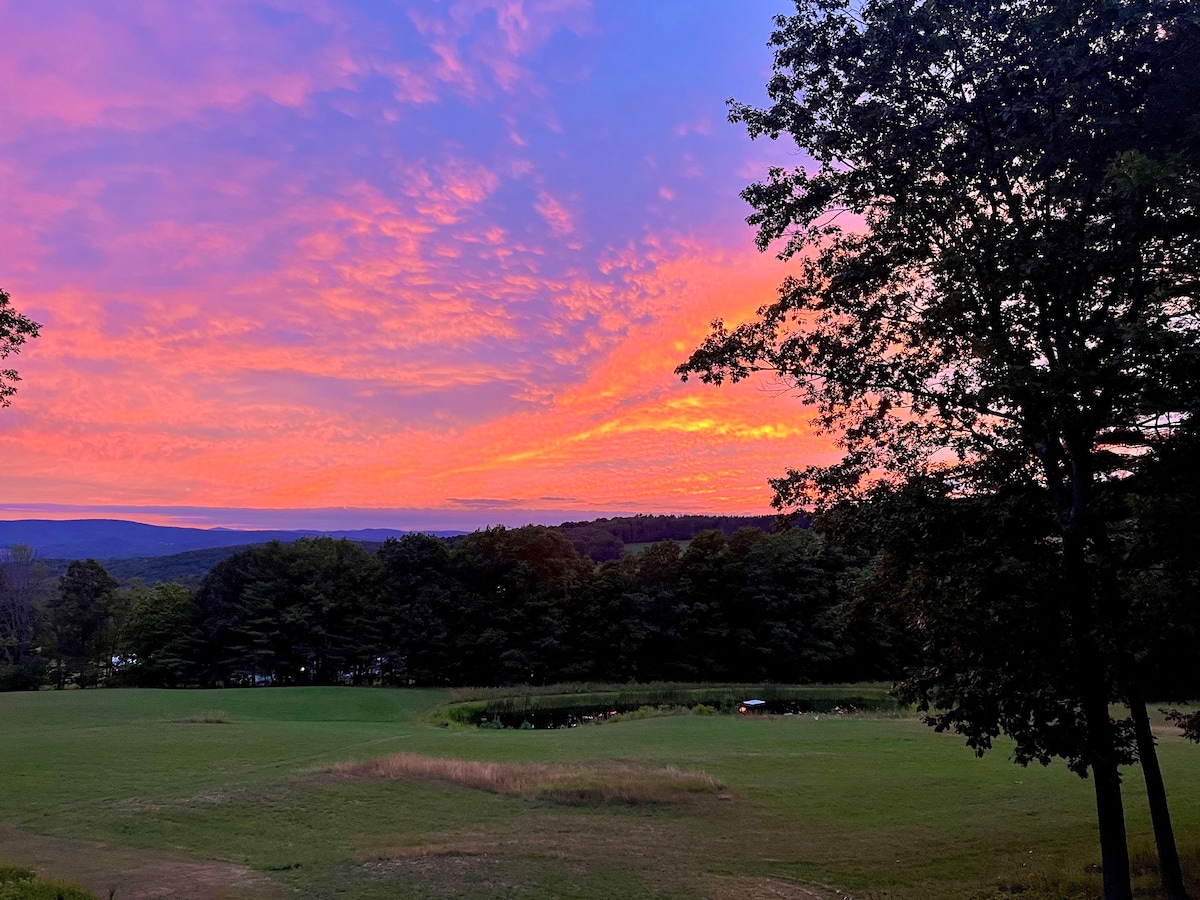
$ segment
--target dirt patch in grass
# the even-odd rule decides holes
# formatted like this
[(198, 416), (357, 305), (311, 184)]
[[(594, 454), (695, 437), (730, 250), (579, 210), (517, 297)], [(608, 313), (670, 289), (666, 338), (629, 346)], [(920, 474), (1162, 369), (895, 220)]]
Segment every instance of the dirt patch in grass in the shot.
[(429, 890), (453, 896), (464, 890), (482, 890), (500, 894), (511, 892), (516, 886), (505, 881), (499, 876), (495, 859), (481, 847), (464, 845), (426, 846), (405, 848), (394, 855), (365, 861), (361, 867), (362, 871), (374, 879), (417, 879)]
[(170, 810), (192, 809), (206, 807), (223, 806), (234, 802), (246, 794), (246, 788), (202, 791), (190, 797), (150, 801), (136, 796), (113, 803), (113, 807), (124, 812), (137, 813), (158, 813)]
[(84, 886), (101, 898), (112, 896), (114, 900), (237, 900), (241, 898), (271, 898), (284, 896), (280, 885), (247, 867), (225, 862), (198, 860), (164, 852), (115, 847), (88, 841), (79, 841), (32, 834), (10, 824), (0, 824), (0, 857), (5, 862), (25, 866), (46, 877), (61, 878)]
[(718, 877), (704, 895), (707, 900), (826, 900), (831, 897), (850, 897), (843, 892), (823, 891), (772, 878), (743, 876)]
[(668, 804), (704, 796), (730, 798), (720, 781), (703, 772), (681, 770), (675, 767), (655, 768), (624, 763), (604, 763), (595, 765), (469, 761), (400, 753), (372, 760), (341, 762), (321, 770), (339, 778), (416, 779), (446, 781), (494, 793), (520, 796), (566, 804), (602, 803), (623, 805)]

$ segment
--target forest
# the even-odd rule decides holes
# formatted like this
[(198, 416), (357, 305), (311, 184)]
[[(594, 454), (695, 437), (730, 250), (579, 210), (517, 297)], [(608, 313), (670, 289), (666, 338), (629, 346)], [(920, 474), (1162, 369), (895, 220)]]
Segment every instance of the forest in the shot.
[(326, 684), (455, 685), (541, 684), (562, 681), (742, 680), (785, 683), (892, 678), (906, 651), (899, 624), (868, 611), (851, 586), (863, 560), (808, 529), (701, 531), (690, 539), (654, 542), (639, 553), (598, 562), (578, 550), (571, 532), (603, 530), (603, 523), (559, 529), (536, 526), (486, 529), (454, 540), (413, 533), (371, 549), (344, 539), (312, 538), (244, 547), (212, 567), (194, 590), (179, 583), (132, 580), (122, 585), (96, 560), (74, 561), (55, 579), (27, 548), (15, 548), (0, 569), (0, 689), (80, 686), (216, 686)]

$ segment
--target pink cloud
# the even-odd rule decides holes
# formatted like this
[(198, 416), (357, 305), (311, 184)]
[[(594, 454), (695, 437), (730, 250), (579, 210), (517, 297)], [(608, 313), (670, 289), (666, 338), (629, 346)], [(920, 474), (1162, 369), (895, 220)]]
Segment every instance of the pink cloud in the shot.
[[(546, 44), (558, 30), (565, 28), (582, 34), (591, 29), (591, 3), (587, 0), (460, 0), (448, 6), (409, 10), (409, 16), (436, 60), (429, 69), (435, 81), (454, 93), (476, 99), (486, 99), (497, 91), (510, 92), (524, 86), (537, 93), (536, 80), (527, 64), (530, 57)], [(411, 69), (403, 68), (396, 75), (398, 83), (413, 84)], [(430, 82), (420, 83), (416, 92), (424, 101)], [(469, 55), (463, 48), (469, 37)]]
[(419, 214), (440, 225), (455, 224), (464, 210), (479, 203), (496, 190), (500, 180), (495, 173), (470, 160), (452, 158), (436, 166), (431, 166), (425, 162), (407, 166), (402, 176), (405, 193), (416, 200), (415, 207)]
[(572, 215), (560, 201), (545, 191), (540, 191), (538, 197), (535, 208), (549, 226), (555, 235), (561, 236), (573, 233), (575, 229), (574, 219)]
[(116, 9), (107, 8), (102, 17), (86, 7), (49, 0), (43, 4), (9, 4), (5, 12), (10, 29), (22, 35), (0, 59), (0, 112), (5, 116), (10, 134), (44, 123), (143, 129), (174, 121), (193, 119), (204, 111), (238, 109), (258, 100), (289, 107), (301, 106), (316, 91), (352, 86), (365, 71), (345, 39), (348, 24), (324, 4), (301, 4), (295, 29), (275, 29), (255, 18), (245, 4), (224, 0), (195, 4), (152, 2), (117, 4), (126, 18), (137, 18), (141, 29), (129, 29)]
[[(0, 438), (0, 447), (31, 480), (14, 486), (11, 499), (192, 502), (266, 505), (439, 505), (446, 497), (502, 494), (522, 499), (568, 492), (590, 504), (633, 503), (636, 509), (763, 509), (767, 495), (764, 480), (802, 452), (828, 453), (828, 446), (809, 436), (802, 409), (751, 385), (721, 390), (679, 384), (670, 371), (702, 337), (713, 314), (746, 314), (774, 288), (779, 264), (758, 255), (673, 239), (652, 241), (618, 284), (581, 277), (566, 283), (514, 275), (503, 289), (515, 298), (551, 289), (559, 312), (551, 322), (571, 337), (572, 365), (586, 365), (586, 378), (571, 385), (546, 384), (536, 375), (537, 360), (427, 357), (421, 346), (445, 348), (445, 338), (470, 342), (472, 333), (516, 341), (521, 334), (509, 303), (489, 311), (474, 291), (418, 291), (386, 305), (355, 286), (372, 282), (349, 262), (370, 270), (378, 264), (355, 250), (353, 231), (385, 212), (386, 200), (362, 190), (358, 207), (315, 206), (307, 215), (334, 227), (349, 220), (349, 243), (329, 242), (326, 249), (343, 259), (338, 281), (313, 280), (305, 292), (279, 286), (305, 284), (303, 269), (282, 271), (241, 314), (236, 298), (224, 304), (218, 319), (192, 291), (141, 306), (142, 323), (119, 335), (109, 334), (92, 297), (81, 291), (40, 298), (56, 310), (57, 327), (27, 355), (28, 390), (19, 395), (21, 415)], [(527, 412), (494, 416), (450, 428), (419, 420), (387, 432), (349, 407), (286, 388), (310, 377), (346, 386), (375, 384), (424, 392), (434, 387), (480, 391), (510, 378)], [(263, 342), (262, 320), (285, 329), (332, 329), (339, 339), (315, 356), (311, 346)], [(318, 229), (294, 262), (326, 239)], [(405, 401), (398, 394), (393, 412), (402, 418)], [(264, 301), (288, 293), (272, 307)]]

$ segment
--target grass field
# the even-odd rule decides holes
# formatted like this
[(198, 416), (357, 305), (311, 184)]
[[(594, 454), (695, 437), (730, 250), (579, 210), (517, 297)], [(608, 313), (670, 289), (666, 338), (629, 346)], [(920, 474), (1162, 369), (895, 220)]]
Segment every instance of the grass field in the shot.
[[(0, 861), (86, 884), (101, 897), (129, 900), (155, 896), (206, 897), (405, 898), (777, 898), (1050, 898), (1095, 896), (1097, 854), (1091, 786), (1059, 767), (1023, 769), (1008, 762), (1003, 747), (980, 761), (951, 736), (936, 735), (913, 718), (669, 716), (551, 731), (504, 731), (436, 726), (433, 712), (451, 700), (449, 692), (303, 688), (217, 691), (86, 691), (0, 695)], [(1163, 732), (1161, 754), (1186, 867), (1200, 874), (1200, 748)], [(1125, 803), (1142, 896), (1155, 896), (1152, 847), (1140, 772), (1128, 772)]]

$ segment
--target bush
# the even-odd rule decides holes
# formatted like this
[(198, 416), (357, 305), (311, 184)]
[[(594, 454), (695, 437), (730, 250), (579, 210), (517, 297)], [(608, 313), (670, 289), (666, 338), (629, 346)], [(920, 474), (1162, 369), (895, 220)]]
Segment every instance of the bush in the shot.
[(93, 894), (77, 886), (58, 881), (39, 878), (33, 871), (22, 867), (0, 865), (0, 900), (97, 900)]
[(716, 715), (717, 711), (714, 707), (704, 704), (697, 704), (692, 710), (693, 714), (701, 716), (712, 716)]
[(38, 656), (27, 656), (15, 665), (0, 663), (0, 692), (13, 691), (30, 691), (37, 690), (46, 683), (49, 668), (46, 660)]

